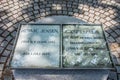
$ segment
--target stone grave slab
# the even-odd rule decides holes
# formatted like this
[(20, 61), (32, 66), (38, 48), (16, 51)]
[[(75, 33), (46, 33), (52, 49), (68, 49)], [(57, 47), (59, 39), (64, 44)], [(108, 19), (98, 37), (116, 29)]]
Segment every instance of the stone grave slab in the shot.
[[(30, 69), (24, 68), (26, 69), (13, 69), (13, 73), (16, 80), (40, 80), (38, 79), (45, 80), (99, 80), (97, 79), (102, 80), (107, 80), (108, 75), (110, 71), (109, 70), (109, 69), (101, 69), (103, 68), (99, 69), (78, 69), (80, 70), (76, 69), (78, 70), (74, 69), (67, 69), (69, 70), (65, 69)], [(49, 24), (47, 23), (51, 24), (49, 23), (56, 24), (72, 23), (86, 24), (87, 23), (83, 21), (73, 17), (63, 16), (51, 16), (53, 17), (49, 17), (39, 20), (39, 23), (46, 23)], [(111, 69), (111, 67), (112, 66), (107, 65), (107, 67), (109, 66)], [(66, 68), (71, 68), (73, 65), (69, 67)]]

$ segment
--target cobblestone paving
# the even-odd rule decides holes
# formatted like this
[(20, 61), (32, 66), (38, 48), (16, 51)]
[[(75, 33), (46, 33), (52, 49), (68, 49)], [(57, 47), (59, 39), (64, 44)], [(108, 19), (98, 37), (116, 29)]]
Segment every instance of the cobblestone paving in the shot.
[(22, 22), (34, 22), (42, 18), (49, 16), (56, 15), (60, 15), (73, 16), (86, 22), (96, 24), (102, 24), (106, 33), (106, 34), (109, 44), (111, 52), (112, 59), (114, 63), (115, 69), (111, 71), (110, 75), (109, 76), (109, 80), (120, 80), (120, 5), (119, 0), (1, 0), (0, 3), (0, 80), (3, 80), (3, 77), (6, 76), (12, 76), (12, 72), (8, 69), (9, 67), (10, 56), (12, 55), (11, 51), (12, 51), (14, 41), (16, 34), (17, 29), (19, 24)]

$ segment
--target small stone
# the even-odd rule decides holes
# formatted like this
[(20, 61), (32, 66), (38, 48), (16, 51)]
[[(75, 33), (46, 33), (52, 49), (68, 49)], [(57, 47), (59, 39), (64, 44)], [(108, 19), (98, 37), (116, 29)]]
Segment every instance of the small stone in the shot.
[(30, 18), (26, 17), (28, 18), (25, 18), (25, 21), (28, 22), (30, 21)]
[(7, 31), (11, 32), (15, 30), (15, 28), (13, 27), (11, 27), (7, 29), (9, 30)]
[(53, 6), (52, 9), (55, 10), (56, 10), (56, 6)]
[(101, 18), (99, 16), (95, 16), (94, 19), (99, 20)]
[(111, 42), (115, 42), (114, 38), (110, 36), (109, 38), (108, 36), (108, 41)]
[(63, 14), (67, 14), (67, 11), (63, 11)]
[(89, 19), (89, 16), (84, 16), (84, 19), (87, 20)]
[(0, 42), (1, 42), (5, 39), (3, 37), (0, 37)]
[(25, 6), (23, 4), (19, 4), (20, 8), (21, 7)]
[[(13, 20), (16, 19), (12, 16), (11, 16), (7, 19), (6, 20), (9, 28), (9, 25), (13, 24), (9, 21), (11, 20)], [(8, 21), (7, 22), (7, 20), (8, 20)]]
[(15, 31), (10, 34), (14, 37), (16, 36), (16, 31)]
[(63, 8), (60, 6), (56, 6), (56, 10), (61, 10)]
[(80, 18), (83, 18), (83, 15), (79, 15)]
[(103, 13), (107, 16), (109, 16), (109, 12), (107, 12)]
[(10, 36), (9, 36), (5, 39), (8, 41), (9, 41), (13, 38)]
[(13, 45), (9, 44), (7, 47), (8, 50), (12, 50), (13, 49)]
[(35, 11), (36, 10), (40, 9), (39, 6), (34, 6)]
[(0, 60), (0, 62), (5, 63), (7, 59), (7, 57), (1, 57)]
[(111, 35), (115, 38), (118, 36), (115, 32), (112, 32)]
[(116, 40), (119, 44), (120, 42), (120, 38), (119, 36)]
[[(5, 24), (3, 27), (3, 30), (7, 29), (8, 28)], [(6, 31), (7, 31), (8, 30), (6, 30)]]
[(4, 56), (8, 56), (10, 53), (11, 52), (7, 50), (6, 49), (2, 55)]
[(109, 17), (107, 17), (106, 20), (109, 21), (112, 19)]
[(118, 29), (114, 31), (119, 35), (120, 35), (120, 30)]
[(117, 3), (115, 1), (118, 1), (117, 0), (113, 1), (111, 1), (112, 4)]
[(102, 18), (99, 20), (103, 23), (107, 22), (106, 21), (106, 20)]
[(13, 2), (14, 1), (9, 1), (8, 4), (12, 4)]
[(116, 66), (117, 72), (118, 73), (120, 73), (120, 66)]
[(14, 1), (14, 5), (18, 5), (19, 3), (15, 0)]
[(46, 8), (46, 11), (50, 11), (50, 8)]
[(2, 75), (2, 71), (0, 71), (0, 80), (3, 80), (1, 79)]
[(110, 80), (117, 80), (117, 73), (112, 71), (110, 71), (109, 76)]
[(116, 21), (112, 20), (110, 21), (113, 25), (117, 23)]
[(88, 11), (93, 14), (94, 14), (95, 11), (93, 10)]
[(20, 15), (16, 14), (12, 16), (15, 18), (20, 17), (18, 16)]
[[(57, 11), (53, 10), (52, 13), (53, 14), (57, 14)], [(40, 16), (43, 17), (45, 16)]]
[(0, 69), (2, 72), (4, 65), (4, 64), (0, 64)]
[(118, 46), (117, 51), (119, 54), (120, 52), (120, 48)]
[(117, 27), (120, 31), (120, 26), (118, 26)]
[(6, 24), (8, 27), (12, 26), (13, 24), (14, 23), (10, 22)]
[[(72, 5), (71, 4), (67, 4), (67, 7), (71, 7)], [(64, 6), (66, 6), (65, 4)]]
[(75, 15), (76, 17), (80, 15), (78, 13), (74, 13), (74, 17)]
[(106, 26), (110, 26), (113, 25), (109, 22), (106, 22), (105, 24)]
[(28, 15), (31, 16), (33, 15), (33, 12), (29, 12)]
[(50, 8), (52, 5), (50, 4), (46, 4), (46, 7)]
[(90, 13), (89, 15), (91, 19), (92, 18), (96, 15)]
[(21, 11), (21, 8), (17, 9), (18, 11), (18, 13), (17, 13), (19, 16), (23, 14)]
[(2, 17), (1, 17), (3, 20), (7, 18), (9, 16), (5, 15)]
[(7, 41), (3, 41), (1, 44), (2, 47), (7, 47), (5, 46), (9, 43)]
[(26, 18), (29, 16), (26, 14), (24, 14), (23, 17)]
[(101, 23), (97, 20), (95, 20), (94, 22), (95, 24), (99, 24)]
[(109, 37), (110, 33), (109, 35), (106, 31), (105, 34), (106, 35), (104, 36)]
[(106, 32), (111, 33), (113, 32), (112, 29), (107, 29)]
[(80, 11), (78, 9), (74, 9), (73, 12), (78, 13)]
[(118, 53), (115, 51), (114, 52), (110, 52), (116, 57), (119, 58), (120, 57)]
[(20, 17), (16, 18), (19, 22), (20, 21), (24, 19), (21, 15)]
[(41, 13), (41, 16), (44, 17), (45, 15), (45, 13)]
[(120, 58), (116, 58), (113, 54), (112, 56), (112, 60), (114, 65), (120, 65)]
[(94, 22), (94, 19), (93, 18), (89, 18), (90, 23), (91, 22)]
[(88, 2), (92, 2), (94, 0), (88, 0)]
[(73, 15), (73, 12), (68, 12), (68, 15)]
[(65, 7), (62, 8), (63, 11), (67, 11), (67, 8)]
[(35, 2), (38, 2), (38, 0), (35, 0)]
[(0, 34), (4, 31), (0, 29)]
[[(25, 0), (24, 6), (25, 5), (26, 7), (29, 3), (27, 2), (30, 0)], [(33, 3), (36, 5), (38, 3)], [(19, 4), (19, 3), (18, 2), (18, 4)]]
[(68, 11), (73, 12), (73, 9), (72, 8), (68, 8)]
[(10, 43), (13, 45), (15, 40), (14, 38)]
[(102, 8), (99, 12), (103, 14), (105, 12)]
[(84, 12), (84, 15), (87, 16), (89, 15), (89, 12)]
[(6, 37), (9, 33), (10, 32), (6, 31), (1, 35), (4, 37)]
[(89, 9), (87, 8), (83, 8), (84, 11), (89, 11)]
[(118, 74), (118, 80), (120, 80), (120, 74)]
[(17, 5), (13, 7), (15, 8), (13, 9), (18, 9), (20, 7)]
[(57, 11), (58, 14), (62, 14), (62, 11)]
[(101, 14), (99, 12), (95, 12), (95, 15), (99, 16)]
[(18, 11), (13, 9), (12, 13), (13, 11), (13, 14), (17, 14), (18, 12)]
[(39, 11), (34, 11), (34, 14), (37, 15), (39, 14)]
[(104, 19), (105, 19), (106, 15), (100, 14), (100, 17)]
[(2, 54), (2, 53), (4, 49), (4, 48), (0, 46), (0, 54)]
[(45, 12), (45, 9), (40, 9), (40, 11), (41, 13)]

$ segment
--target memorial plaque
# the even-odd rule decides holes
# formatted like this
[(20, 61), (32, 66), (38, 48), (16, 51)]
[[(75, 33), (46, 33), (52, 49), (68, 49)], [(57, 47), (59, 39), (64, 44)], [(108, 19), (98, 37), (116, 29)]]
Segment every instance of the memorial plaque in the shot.
[(20, 28), (18, 34), (19, 32), (18, 38), (16, 42), (16, 46), (15, 46), (13, 58), (11, 64), (12, 68), (58, 68), (60, 65), (60, 25), (50, 25), (52, 24), (48, 25), (36, 24), (30, 24), (26, 25), (22, 24)]
[(105, 38), (101, 25), (92, 25), (76, 24), (64, 24), (63, 27), (63, 67), (68, 68), (108, 68), (112, 67), (111, 65), (110, 54)]
[(19, 29), (14, 50), (13, 51), (14, 54), (12, 59), (11, 66), (13, 68), (40, 68), (65, 69), (67, 68), (72, 69), (91, 68), (112, 68), (112, 64), (111, 60), (110, 53), (103, 30), (101, 25), (80, 24), (56, 24), (55, 24), (22, 24)]

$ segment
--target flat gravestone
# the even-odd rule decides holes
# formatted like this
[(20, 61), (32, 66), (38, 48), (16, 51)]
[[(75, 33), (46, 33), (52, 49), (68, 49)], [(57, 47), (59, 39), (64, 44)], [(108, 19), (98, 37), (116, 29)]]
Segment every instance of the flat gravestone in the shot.
[[(97, 70), (99, 69), (91, 69), (93, 70), (87, 69), (81, 69), (83, 70), (79, 69), (80, 70), (70, 69), (69, 70), (63, 69), (62, 70), (60, 69), (55, 70), (51, 69), (53, 70), (49, 69), (51, 70), (45, 69), (46, 70), (40, 69), (21, 69), (15, 68), (17, 69), (13, 69), (13, 74), (15, 79), (18, 80), (81, 80), (79, 79), (84, 80), (107, 80), (108, 74), (109, 74), (109, 70), (101, 69)], [(73, 17), (63, 16), (50, 16), (52, 17), (47, 17), (43, 19), (39, 20), (39, 23), (44, 23), (57, 24), (72, 23), (78, 23), (85, 24), (87, 23), (83, 21)], [(68, 68), (74, 66), (74, 67), (78, 67), (78, 65), (75, 65), (75, 63), (73, 63), (74, 61), (71, 62), (74, 64), (71, 65), (72, 64), (64, 65), (64, 66)], [(107, 66), (104, 65), (104, 66), (101, 67), (107, 67), (107, 68), (109, 67), (110, 69), (110, 65), (107, 64)], [(64, 37), (63, 38), (62, 37), (63, 41), (62, 43), (66, 42), (63, 40), (68, 39)], [(63, 55), (64, 60), (66, 60), (64, 53), (65, 54), (64, 52)], [(67, 48), (69, 47), (64, 45), (62, 45)], [(61, 50), (64, 51), (66, 51), (66, 49)], [(38, 60), (38, 62), (43, 62), (39, 60)], [(70, 44), (69, 42), (66, 44)], [(79, 60), (78, 58), (78, 62), (80, 62)], [(109, 55), (110, 54), (105, 54), (108, 55)], [(108, 58), (110, 56), (106, 57)], [(73, 46), (72, 44), (71, 46)], [(79, 55), (78, 53), (77, 55)], [(89, 67), (91, 67), (90, 65)], [(81, 66), (82, 68), (82, 65)]]
[(36, 24), (33, 24), (29, 25), (21, 25), (20, 29), (19, 34), (15, 48), (14, 53), (13, 59), (11, 63), (13, 69), (14, 68), (55, 68), (59, 67), (60, 59), (59, 60), (60, 56), (60, 25), (44, 25)]
[(22, 24), (20, 27), (18, 34), (18, 38), (16, 40), (16, 44), (15, 46), (13, 58), (11, 64), (12, 68), (56, 68), (100, 68), (112, 68), (110, 57), (110, 54), (105, 38), (101, 25), (80, 24), (64, 24), (60, 25), (54, 24)]
[(73, 67), (80, 68), (110, 68), (112, 67), (110, 58), (110, 54), (109, 49), (107, 45), (104, 33), (102, 29), (102, 26), (100, 25), (81, 24), (63, 24), (63, 33), (62, 31), (63, 37), (63, 66), (68, 68), (70, 67), (75, 68)]

